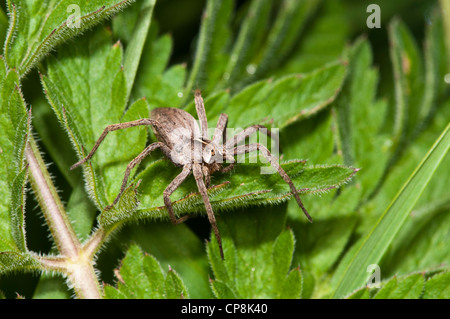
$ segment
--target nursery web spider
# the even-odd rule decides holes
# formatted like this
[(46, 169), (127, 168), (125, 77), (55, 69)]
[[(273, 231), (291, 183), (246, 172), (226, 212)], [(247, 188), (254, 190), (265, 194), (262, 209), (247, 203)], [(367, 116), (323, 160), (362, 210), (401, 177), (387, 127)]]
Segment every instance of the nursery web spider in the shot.
[[(117, 203), (126, 188), (131, 170), (155, 149), (160, 148), (165, 156), (178, 167), (182, 167), (182, 171), (167, 187), (163, 192), (164, 202), (172, 223), (176, 224), (186, 221), (188, 215), (179, 218), (175, 216), (170, 196), (192, 172), (204, 203), (208, 217), (218, 243), (222, 259), (224, 258), (221, 240), (214, 213), (206, 190), (210, 185), (210, 175), (217, 171), (225, 173), (230, 171), (235, 164), (234, 156), (260, 150), (263, 155), (277, 171), (289, 186), (299, 206), (310, 222), (312, 219), (305, 208), (291, 179), (279, 164), (277, 158), (263, 145), (258, 143), (239, 145), (238, 144), (265, 126), (255, 125), (248, 127), (227, 141), (225, 132), (227, 127), (228, 117), (225, 113), (220, 115), (212, 140), (208, 136), (208, 126), (204, 104), (200, 90), (195, 90), (195, 105), (201, 128), (192, 115), (181, 109), (175, 108), (156, 108), (151, 111), (150, 117), (124, 123), (108, 125), (103, 132), (88, 155), (70, 168), (73, 169), (83, 164), (91, 158), (108, 133), (112, 131), (143, 125), (151, 125), (158, 141), (149, 145), (135, 158), (127, 166), (120, 191), (113, 203), (104, 209), (107, 210)], [(268, 135), (273, 135), (269, 130), (260, 130)], [(229, 165), (223, 166), (224, 160), (228, 161)]]

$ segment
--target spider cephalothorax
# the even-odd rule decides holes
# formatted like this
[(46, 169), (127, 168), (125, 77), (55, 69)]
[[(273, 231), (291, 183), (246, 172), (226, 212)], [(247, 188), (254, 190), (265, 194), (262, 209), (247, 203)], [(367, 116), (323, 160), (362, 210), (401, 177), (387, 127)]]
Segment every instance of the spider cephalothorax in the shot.
[[(149, 145), (135, 158), (127, 166), (119, 193), (111, 205), (107, 206), (105, 210), (109, 209), (116, 204), (125, 190), (131, 170), (155, 149), (160, 148), (165, 156), (177, 166), (182, 168), (181, 172), (167, 187), (163, 192), (164, 202), (167, 209), (172, 223), (177, 224), (186, 220), (189, 215), (177, 218), (174, 212), (170, 196), (192, 172), (204, 203), (208, 217), (218, 242), (222, 258), (224, 258), (219, 230), (218, 230), (213, 210), (206, 190), (210, 185), (210, 176), (215, 172), (229, 172), (235, 164), (235, 156), (259, 150), (263, 155), (277, 171), (289, 186), (299, 206), (310, 221), (312, 220), (302, 203), (294, 185), (289, 177), (279, 164), (277, 160), (264, 145), (257, 143), (240, 145), (246, 138), (255, 133), (261, 128), (266, 128), (261, 125), (254, 125), (245, 129), (230, 139), (225, 138), (228, 118), (227, 114), (221, 114), (211, 140), (208, 135), (208, 125), (203, 101), (200, 91), (195, 90), (195, 104), (200, 126), (191, 114), (183, 110), (175, 108), (157, 108), (152, 110), (148, 118), (107, 126), (89, 154), (70, 168), (73, 169), (84, 163), (91, 158), (107, 134), (112, 131), (142, 125), (151, 125), (158, 141)], [(273, 137), (269, 130), (265, 129), (261, 131)]]

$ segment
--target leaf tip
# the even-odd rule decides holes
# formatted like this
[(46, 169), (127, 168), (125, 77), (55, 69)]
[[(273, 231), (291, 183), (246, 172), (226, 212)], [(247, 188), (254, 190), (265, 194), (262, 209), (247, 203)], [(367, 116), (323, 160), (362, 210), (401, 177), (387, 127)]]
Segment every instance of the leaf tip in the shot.
[[(116, 49), (120, 47), (121, 47), (121, 43), (120, 39), (113, 44), (113, 48)], [(122, 66), (121, 66), (122, 68), (124, 67)]]

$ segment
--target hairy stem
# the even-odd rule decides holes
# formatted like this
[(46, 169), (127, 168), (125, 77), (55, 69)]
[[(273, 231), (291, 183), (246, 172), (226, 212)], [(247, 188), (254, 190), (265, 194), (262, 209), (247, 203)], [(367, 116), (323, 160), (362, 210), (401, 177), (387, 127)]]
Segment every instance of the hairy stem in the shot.
[(35, 141), (31, 139), (25, 154), (29, 167), (31, 185), (38, 201), (55, 242), (57, 248), (61, 255), (61, 259), (65, 262), (59, 262), (58, 267), (54, 267), (53, 263), (42, 261), (43, 267), (48, 266), (49, 269), (64, 270), (76, 293), (79, 298), (101, 298), (100, 287), (98, 283), (92, 263), (93, 258), (93, 254), (87, 254), (81, 249), (81, 245), (74, 231), (48, 172), (39, 151)]
[(80, 244), (69, 222), (62, 203), (61, 202), (47, 170), (38, 150), (35, 141), (31, 140), (26, 150), (26, 158), (29, 164), (29, 169), (31, 174), (30, 181), (45, 218), (58, 249), (61, 254), (70, 258), (73, 258), (77, 256)]

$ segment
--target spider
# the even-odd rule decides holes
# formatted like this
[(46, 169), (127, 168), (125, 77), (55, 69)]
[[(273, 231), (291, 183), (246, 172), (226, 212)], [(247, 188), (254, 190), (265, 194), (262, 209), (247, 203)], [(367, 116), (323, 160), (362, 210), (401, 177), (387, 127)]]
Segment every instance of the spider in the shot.
[[(108, 125), (103, 132), (88, 155), (72, 166), (71, 170), (83, 164), (92, 157), (108, 133), (117, 130), (144, 125), (151, 125), (158, 141), (149, 145), (127, 165), (120, 191), (111, 205), (107, 206), (105, 210), (109, 209), (117, 203), (126, 188), (131, 170), (155, 149), (160, 148), (165, 156), (178, 167), (182, 167), (181, 173), (172, 180), (163, 193), (164, 203), (172, 223), (177, 224), (184, 222), (189, 215), (177, 218), (174, 212), (170, 196), (192, 172), (205, 206), (208, 218), (213, 230), (219, 246), (222, 259), (224, 259), (221, 239), (212, 207), (207, 192), (211, 184), (210, 175), (218, 171), (224, 173), (231, 171), (235, 164), (234, 156), (256, 151), (260, 151), (263, 155), (277, 171), (289, 186), (299, 206), (311, 223), (312, 219), (305, 208), (291, 179), (279, 164), (277, 158), (263, 145), (258, 143), (239, 145), (238, 144), (265, 126), (255, 125), (248, 127), (230, 139), (226, 140), (226, 131), (228, 119), (227, 114), (221, 114), (211, 140), (208, 136), (208, 127), (204, 103), (199, 89), (194, 91), (196, 111), (200, 122), (200, 128), (194, 117), (184, 110), (176, 108), (164, 107), (153, 109), (150, 113), (150, 117), (124, 123)], [(275, 138), (270, 131), (266, 129), (260, 131)], [(223, 166), (224, 160), (228, 161), (229, 165)]]

